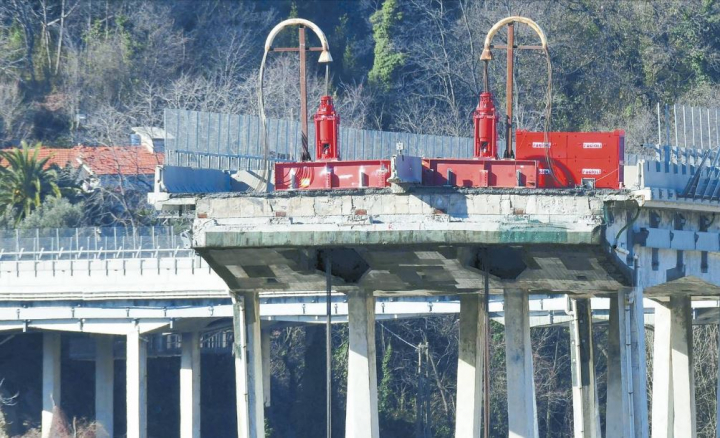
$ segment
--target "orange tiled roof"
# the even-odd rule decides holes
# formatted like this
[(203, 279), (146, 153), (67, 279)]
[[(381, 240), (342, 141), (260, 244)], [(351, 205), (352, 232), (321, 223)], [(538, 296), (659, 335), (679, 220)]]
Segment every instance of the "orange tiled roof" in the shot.
[(154, 174), (156, 165), (164, 164), (164, 154), (149, 152), (146, 148), (137, 146), (107, 146), (93, 147), (80, 146), (72, 149), (78, 151), (78, 156), (84, 165), (88, 167), (95, 175), (139, 175)]
[[(60, 167), (64, 167), (69, 164), (74, 167), (85, 165), (94, 175), (141, 175), (154, 174), (155, 166), (164, 163), (164, 153), (151, 153), (145, 147), (131, 146), (101, 146), (97, 147), (77, 146), (69, 149), (51, 148), (41, 148), (38, 154), (38, 158), (50, 157), (47, 166), (56, 165)], [(5, 163), (0, 163), (0, 165), (8, 165)]]

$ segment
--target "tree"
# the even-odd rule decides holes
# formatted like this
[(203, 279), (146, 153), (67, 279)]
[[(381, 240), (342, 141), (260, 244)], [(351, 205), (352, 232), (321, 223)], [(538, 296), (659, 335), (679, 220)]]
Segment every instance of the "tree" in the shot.
[(394, 74), (404, 63), (405, 59), (405, 55), (397, 51), (392, 42), (392, 36), (394, 29), (402, 19), (402, 13), (398, 11), (398, 6), (396, 0), (386, 0), (383, 4), (382, 8), (373, 14), (370, 19), (373, 26), (373, 33), (375, 44), (373, 66), (369, 73), (368, 78), (370, 83), (386, 90), (390, 88)]
[(0, 151), (0, 165), (3, 161), (7, 161), (7, 167), (2, 167), (0, 173), (0, 209), (10, 210), (16, 225), (40, 206), (44, 199), (50, 196), (60, 197), (61, 193), (56, 181), (56, 171), (45, 168), (51, 157), (38, 158), (40, 143), (31, 148), (23, 141), (22, 148), (5, 151)]

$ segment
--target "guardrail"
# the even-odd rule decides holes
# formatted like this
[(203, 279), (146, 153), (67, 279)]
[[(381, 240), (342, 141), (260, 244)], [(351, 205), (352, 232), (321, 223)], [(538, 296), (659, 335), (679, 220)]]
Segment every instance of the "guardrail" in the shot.
[(28, 229), (0, 230), (0, 261), (53, 260), (96, 260), (119, 259), (177, 257), (192, 257), (196, 253), (190, 248), (191, 242), (189, 232), (186, 228), (170, 226), (125, 228), (117, 227), (96, 227), (65, 229)]

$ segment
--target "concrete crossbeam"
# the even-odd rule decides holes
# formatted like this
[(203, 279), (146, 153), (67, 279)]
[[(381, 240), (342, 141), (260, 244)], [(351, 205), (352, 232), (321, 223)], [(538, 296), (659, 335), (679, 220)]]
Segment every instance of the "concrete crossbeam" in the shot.
[(141, 335), (139, 331), (135, 330), (127, 334), (126, 371), (126, 397), (127, 419), (127, 438), (147, 438), (147, 344)]
[(349, 338), (346, 423), (345, 438), (379, 438), (379, 431), (376, 364), (374, 298), (371, 292), (351, 291), (348, 295), (349, 318), (348, 325)]
[(201, 367), (200, 344), (200, 332), (182, 333), (181, 348), (180, 387), (180, 438), (200, 438), (201, 430)]
[(97, 424), (97, 438), (110, 438), (114, 437), (114, 364), (113, 337), (106, 335), (98, 335), (95, 339), (95, 420)]
[(51, 435), (51, 430), (53, 422), (53, 411), (55, 406), (61, 406), (61, 333), (45, 332), (43, 336), (42, 377), (42, 401), (41, 438), (49, 438)]
[(482, 429), (483, 392), (484, 376), (485, 372), (484, 367), (485, 352), (484, 348), (485, 338), (485, 324), (487, 317), (487, 312), (484, 306), (484, 296), (478, 294), (461, 296), (457, 382), (456, 423), (455, 438), (480, 438)]
[(574, 429), (574, 438), (601, 438), (599, 410), (595, 373), (595, 364), (592, 325), (592, 315), (589, 299), (573, 299), (572, 303), (573, 317), (570, 326), (572, 370)]
[(508, 412), (509, 437), (538, 438), (538, 428), (532, 354), (529, 319), (528, 294), (521, 291), (511, 290), (506, 290), (504, 295), (506, 320), (512, 320), (513, 324), (505, 324)]

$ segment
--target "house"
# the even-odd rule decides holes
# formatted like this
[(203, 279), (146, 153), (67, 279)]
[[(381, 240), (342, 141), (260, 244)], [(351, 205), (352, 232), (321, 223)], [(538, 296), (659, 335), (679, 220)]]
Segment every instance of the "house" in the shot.
[[(82, 169), (82, 174), (88, 186), (93, 187), (100, 185), (104, 187), (129, 187), (144, 191), (152, 191), (155, 171), (155, 167), (164, 163), (164, 154), (151, 152), (146, 147), (128, 146), (77, 146), (69, 149), (49, 148), (41, 148), (38, 155), (39, 158), (49, 157), (48, 166), (56, 165), (62, 168), (69, 166)], [(8, 165), (1, 161), (0, 165)]]

